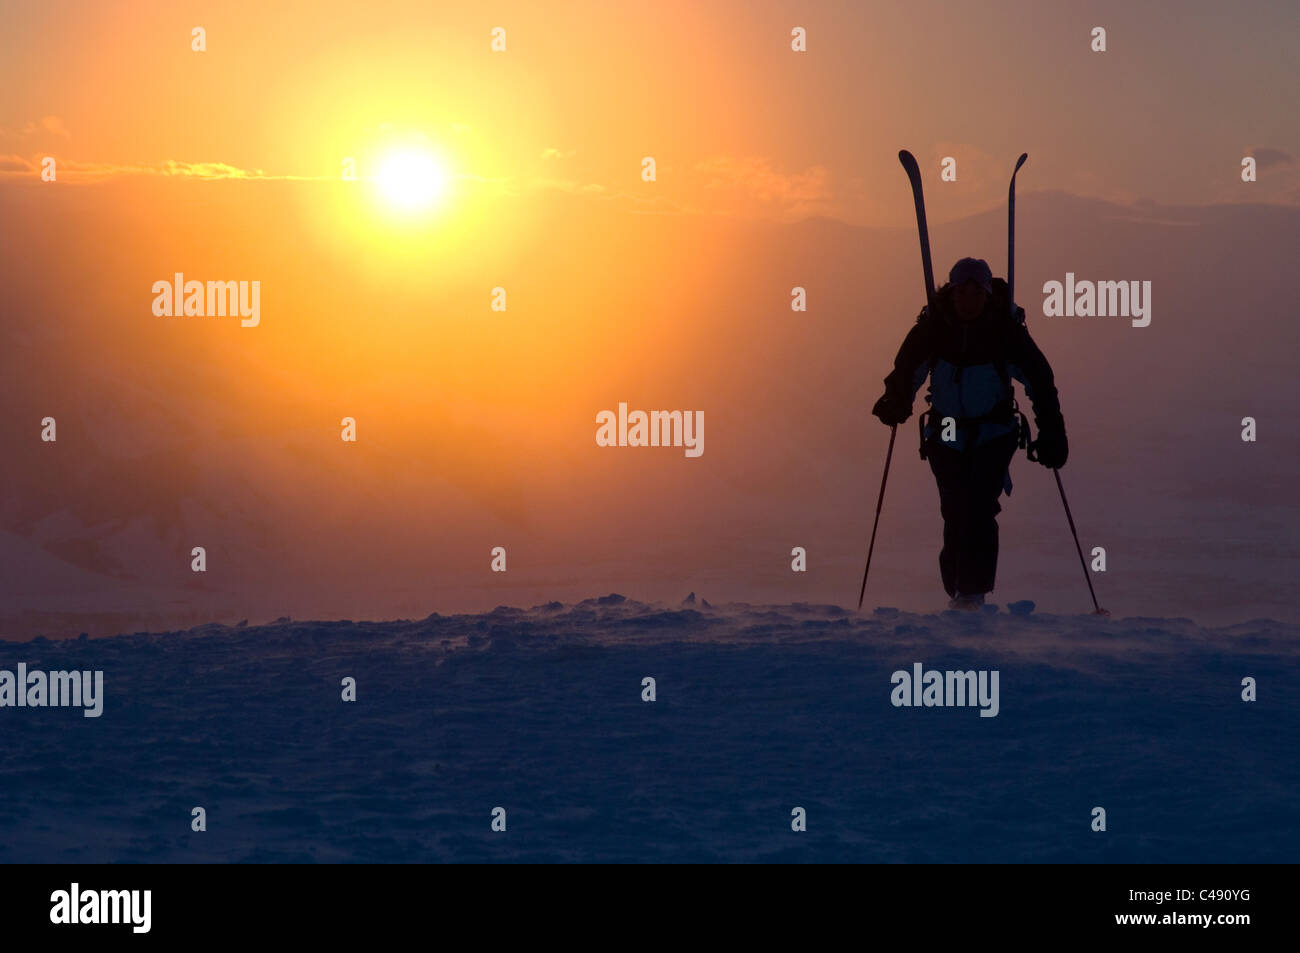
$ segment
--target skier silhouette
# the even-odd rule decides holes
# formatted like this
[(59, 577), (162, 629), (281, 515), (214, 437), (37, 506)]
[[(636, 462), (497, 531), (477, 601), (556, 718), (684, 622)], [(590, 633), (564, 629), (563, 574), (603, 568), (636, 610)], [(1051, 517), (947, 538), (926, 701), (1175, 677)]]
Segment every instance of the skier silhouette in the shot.
[[(921, 457), (928, 460), (937, 483), (944, 526), (940, 571), (950, 608), (976, 610), (994, 587), (998, 550), (999, 495), (1013, 489), (1008, 466), (1018, 446), (1028, 446), (1029, 458), (1051, 469), (1065, 466), (1068, 444), (1051, 367), (1028, 333), (1021, 307), (1012, 314), (1007, 282), (993, 277), (986, 261), (964, 257), (953, 266), (947, 283), (935, 293), (935, 316), (924, 307), (899, 349), (892, 372), (884, 379), (886, 390), (871, 412), (889, 427), (899, 424), (911, 417), (915, 394), (929, 375), (928, 410), (921, 415)], [(1021, 381), (1032, 404), (1039, 437), (1027, 444), (1028, 426), (1015, 401), (1011, 378)]]

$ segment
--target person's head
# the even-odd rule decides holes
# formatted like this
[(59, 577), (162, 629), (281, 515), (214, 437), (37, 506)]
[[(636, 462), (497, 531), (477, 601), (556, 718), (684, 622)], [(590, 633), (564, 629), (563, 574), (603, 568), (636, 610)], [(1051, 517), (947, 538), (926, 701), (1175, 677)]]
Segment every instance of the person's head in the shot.
[(960, 320), (967, 321), (973, 320), (981, 314), (992, 291), (992, 274), (988, 265), (983, 259), (963, 258), (954, 265), (949, 276), (949, 283), (952, 289), (953, 308)]

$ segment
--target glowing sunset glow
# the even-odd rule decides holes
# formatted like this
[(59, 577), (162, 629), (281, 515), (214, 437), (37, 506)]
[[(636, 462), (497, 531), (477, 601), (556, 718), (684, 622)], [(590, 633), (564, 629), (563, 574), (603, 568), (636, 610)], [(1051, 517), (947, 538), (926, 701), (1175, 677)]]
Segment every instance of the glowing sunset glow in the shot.
[(445, 170), (434, 156), (426, 152), (411, 150), (403, 150), (391, 153), (382, 159), (375, 178), (380, 194), (389, 207), (405, 213), (414, 213), (424, 211), (435, 205), (446, 191), (447, 177)]
[[(1300, 221), (1300, 137), (1287, 109), (1296, 14), (1220, 13), (1206, 0), (1173, 18), (1158, 4), (1112, 5), (1117, 52), (1092, 52), (1093, 19), (1019, 0), (965, 20), (960, 44), (935, 34), (939, 5), (746, 2), (634, 4), (383, 4), (72, 2), (7, 5), (0, 15), (0, 376), (5, 386), (0, 483), (0, 639), (112, 634), (249, 618), (394, 619), (622, 593), (630, 598), (856, 605), (890, 432), (869, 414), (903, 337), (924, 305), (914, 207), (897, 151), (912, 149), (924, 172), (936, 278), (967, 255), (1005, 275), (1008, 177), (1017, 155), (1030, 153), (1017, 188), (1017, 297), (1057, 379), (1071, 435), (1070, 507), (1112, 551), (1185, 519), (1196, 472), (1207, 517), (1229, 487), (1251, 486), (1271, 553), (1299, 538), (1292, 491), (1300, 418), (1285, 414), (1238, 458), (1232, 421), (1295, 401), (1290, 359), (1300, 348), (1300, 324), (1284, 314)], [(896, 607), (934, 611), (938, 520), (930, 465), (916, 455), (923, 390), (898, 435), (875, 555)], [(1043, 611), (1074, 611), (1086, 594), (1053, 477), (1018, 456), (1000, 586), (1020, 585)], [(1151, 545), (1129, 601), (1107, 595), (1107, 609), (1182, 616), (1209, 601), (1206, 580), (1233, 581), (1213, 546), (1177, 576)], [(1045, 282), (1151, 281), (1155, 304), (1149, 328), (1120, 319), (1044, 314)], [(1243, 605), (1261, 616), (1300, 613), (1289, 591), (1295, 560), (1258, 558), (1235, 546)], [(682, 412), (682, 445), (643, 447), (617, 424), (621, 403), (632, 412)], [(1126, 421), (1135, 405), (1150, 405), (1162, 439)], [(700, 456), (686, 456), (686, 413), (705, 442)], [(509, 573), (491, 571), (488, 552), (507, 545)], [(605, 447), (596, 438), (601, 412), (616, 417)], [(191, 571), (193, 547), (207, 548), (207, 575)], [(808, 552), (810, 572), (790, 568), (796, 544)], [(1135, 76), (1162, 109), (1132, 99)], [(1258, 159), (1259, 181), (1241, 180), (1246, 155)], [(40, 439), (46, 416), (57, 420), (57, 441)], [(1013, 71), (988, 56), (1018, 50)], [(342, 440), (343, 418), (356, 420), (356, 442)], [(1224, 316), (1251, 316), (1227, 336)], [(1050, 564), (1061, 595), (1042, 590)]]

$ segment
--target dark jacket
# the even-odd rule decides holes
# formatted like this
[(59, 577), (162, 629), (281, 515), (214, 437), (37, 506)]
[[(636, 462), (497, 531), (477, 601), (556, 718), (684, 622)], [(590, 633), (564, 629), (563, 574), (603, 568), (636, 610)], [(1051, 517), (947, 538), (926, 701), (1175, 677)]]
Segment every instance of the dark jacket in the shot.
[(944, 416), (957, 419), (956, 440), (945, 445), (961, 451), (1018, 430), (1019, 420), (1010, 410), (1014, 392), (1009, 379), (1020, 380), (1031, 403), (1039, 431), (1065, 432), (1051, 366), (1028, 333), (1021, 308), (1011, 317), (1007, 284), (1002, 278), (993, 278), (993, 290), (981, 315), (966, 323), (952, 309), (950, 288), (946, 285), (936, 293), (936, 316), (924, 307), (902, 344), (894, 363), (894, 369), (885, 379), (886, 391), (910, 407), (927, 375), (932, 380), (926, 398), (935, 412), (924, 429), (927, 441), (940, 429)]

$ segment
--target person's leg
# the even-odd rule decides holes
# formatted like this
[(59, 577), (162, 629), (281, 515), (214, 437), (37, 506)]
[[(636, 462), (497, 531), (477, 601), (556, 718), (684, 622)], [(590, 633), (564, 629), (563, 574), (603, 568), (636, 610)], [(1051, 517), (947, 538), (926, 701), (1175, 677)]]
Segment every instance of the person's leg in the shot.
[(951, 598), (956, 595), (959, 581), (959, 555), (962, 545), (963, 512), (967, 504), (967, 495), (964, 488), (962, 453), (933, 440), (927, 446), (927, 457), (939, 491), (941, 514), (944, 521), (943, 545), (939, 555), (939, 563), (942, 582), (945, 590)]
[(962, 476), (963, 502), (961, 507), (966, 526), (956, 555), (959, 586), (962, 593), (971, 595), (991, 592), (994, 588), (999, 546), (999, 537), (996, 517), (1001, 511), (999, 497), (1003, 488), (1003, 477), (1016, 449), (1017, 438), (1013, 433), (967, 451)]

